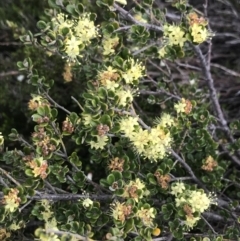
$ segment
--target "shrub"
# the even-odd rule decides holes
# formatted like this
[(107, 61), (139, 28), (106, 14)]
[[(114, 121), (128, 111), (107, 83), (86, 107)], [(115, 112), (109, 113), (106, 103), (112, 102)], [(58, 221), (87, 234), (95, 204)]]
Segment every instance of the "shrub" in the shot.
[[(27, 81), (33, 92), (28, 104), (32, 120), (35, 125), (30, 139), (26, 139), (13, 128), (8, 139), (21, 143), (21, 147), (14, 149), (4, 148), (4, 135), (0, 135), (1, 156), (0, 179), (2, 203), (0, 210), (0, 237), (4, 240), (13, 240), (22, 237), (40, 240), (213, 240), (238, 240), (240, 234), (238, 214), (240, 207), (237, 201), (239, 197), (238, 170), (240, 165), (239, 140), (235, 135), (240, 128), (239, 121), (227, 122), (219, 102), (211, 71), (209, 59), (203, 53), (200, 44), (206, 44), (210, 53), (213, 32), (209, 29), (209, 21), (185, 1), (175, 1), (171, 4), (181, 17), (177, 22), (170, 21), (165, 10), (157, 7), (157, 3), (151, 0), (137, 1), (124, 7), (128, 3), (123, 0), (97, 0), (96, 4), (89, 1), (70, 1), (48, 0), (49, 7), (45, 12), (45, 16), (36, 24), (40, 32), (34, 33), (28, 31), (20, 38), (23, 43), (53, 56), (60, 56), (64, 61), (63, 79), (70, 83), (74, 75), (76, 86), (82, 86), (71, 93), (65, 93), (72, 101), (74, 108), (64, 106), (54, 99), (54, 80), (48, 78), (35, 67), (35, 60), (29, 57), (17, 63), (18, 68), (27, 76)], [(190, 81), (184, 84), (172, 80), (171, 64), (179, 58), (198, 59), (209, 91), (200, 90), (198, 85), (190, 75)], [(58, 68), (57, 61), (52, 64), (51, 68)], [(31, 226), (35, 231), (29, 233)], [(46, 65), (47, 72), (52, 70)], [(36, 58), (41, 58), (40, 53)]]

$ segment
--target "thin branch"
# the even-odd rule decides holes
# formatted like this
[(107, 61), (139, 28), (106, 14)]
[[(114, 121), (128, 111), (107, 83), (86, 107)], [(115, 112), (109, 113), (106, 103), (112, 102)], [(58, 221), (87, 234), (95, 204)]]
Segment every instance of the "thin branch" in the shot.
[(51, 98), (46, 91), (43, 90), (45, 97), (51, 102), (53, 102), (51, 103), (55, 105), (54, 106), (60, 109), (61, 109), (66, 112), (66, 113), (70, 115), (72, 113), (66, 109), (62, 106), (60, 105)]
[(124, 31), (129, 29), (133, 26), (135, 25), (129, 25), (127, 26), (120, 27), (114, 31), (114, 33), (117, 32)]
[(214, 234), (218, 235), (218, 234), (213, 228), (210, 224), (203, 216), (202, 214), (201, 217), (204, 221), (209, 227), (212, 231)]
[[(227, 122), (224, 116), (220, 105), (218, 100), (216, 88), (214, 86), (214, 81), (212, 77), (211, 73), (207, 65), (206, 61), (200, 48), (197, 46), (192, 45), (192, 46), (200, 60), (202, 66), (203, 72), (207, 81), (208, 86), (210, 93), (210, 97), (214, 107), (214, 109), (216, 113), (220, 123), (224, 130), (229, 140), (233, 143), (235, 142), (235, 141), (233, 137), (227, 124)], [(239, 159), (237, 163), (240, 163), (240, 161)]]
[(114, 2), (113, 6), (118, 12), (127, 19), (136, 24), (140, 26), (146, 27), (146, 28), (154, 30), (158, 32), (163, 32), (163, 29), (159, 26), (154, 25), (150, 24), (147, 24), (136, 20), (129, 12), (125, 10), (117, 4), (115, 3)]
[(148, 58), (148, 62), (157, 69), (161, 72), (165, 74), (168, 78), (171, 78), (171, 76), (159, 66), (155, 63), (149, 59)]
[(82, 111), (84, 111), (84, 109), (78, 101), (72, 96), (71, 95), (71, 100), (72, 98), (74, 102), (77, 103), (77, 104)]
[(21, 211), (30, 204), (33, 200), (29, 200), (27, 203), (20, 208), (19, 207), (19, 212), (23, 212)]
[(149, 48), (151, 48), (151, 47), (156, 45), (158, 43), (155, 42), (153, 43), (152, 43), (148, 45), (147, 45), (144, 47), (134, 52), (132, 55), (135, 56), (143, 52)]
[(186, 170), (195, 182), (206, 191), (209, 192), (206, 188), (204, 184), (197, 178), (189, 165), (173, 150), (171, 148), (170, 151), (173, 157), (177, 159), (177, 161), (181, 163), (181, 164)]
[(221, 65), (217, 64), (215, 64), (211, 63), (211, 66), (217, 68), (221, 69), (231, 75), (236, 77), (240, 77), (240, 73), (237, 72), (229, 69)]
[(0, 182), (2, 185), (3, 186), (6, 188), (8, 188), (8, 186), (5, 182), (1, 176), (0, 177)]
[(19, 71), (8, 71), (10, 72), (6, 72), (0, 73), (0, 79), (2, 77), (14, 75), (18, 75), (19, 73)]
[(151, 91), (145, 90), (141, 90), (140, 93), (142, 95), (159, 95), (166, 94), (166, 95), (178, 100), (181, 100), (181, 98), (166, 91), (163, 89), (159, 89), (161, 90)]
[[(72, 193), (66, 194), (51, 194), (39, 193), (39, 195), (29, 196), (28, 199), (33, 200), (41, 200), (45, 199), (55, 201), (70, 201), (82, 199), (86, 199), (86, 195), (80, 194), (70, 194)], [(98, 195), (94, 194), (89, 194), (89, 198), (95, 200), (93, 199), (98, 200), (104, 201), (111, 200), (113, 197), (113, 195), (111, 194)]]
[(21, 184), (17, 181), (6, 171), (0, 167), (0, 171), (9, 179), (18, 186), (21, 186)]
[(47, 229), (44, 231), (48, 234), (52, 234), (53, 233), (59, 235), (67, 235), (77, 238), (78, 240), (87, 241), (89, 240), (88, 237), (86, 237), (76, 234), (68, 232), (61, 231), (52, 229)]

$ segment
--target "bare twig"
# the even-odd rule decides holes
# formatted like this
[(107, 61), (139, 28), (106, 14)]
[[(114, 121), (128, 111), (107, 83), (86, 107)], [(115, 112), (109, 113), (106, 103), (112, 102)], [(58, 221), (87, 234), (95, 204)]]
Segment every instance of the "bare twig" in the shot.
[(240, 77), (240, 73), (237, 72), (229, 69), (221, 65), (217, 64), (215, 64), (211, 63), (211, 66), (217, 68), (221, 69), (226, 72), (226, 73), (236, 77)]
[(142, 26), (146, 28), (154, 30), (158, 32), (162, 32), (163, 31), (161, 27), (156, 25), (148, 24), (138, 21), (127, 11), (125, 10), (117, 4), (115, 3), (114, 2), (113, 7), (119, 12), (120, 12), (121, 15), (132, 22), (140, 26)]
[(144, 90), (141, 90), (140, 93), (142, 95), (160, 95), (164, 94), (175, 99), (180, 100), (181, 100), (181, 98), (168, 92), (163, 89), (159, 90), (153, 91)]
[(88, 237), (81, 236), (81, 235), (68, 232), (62, 231), (51, 229), (46, 229), (45, 232), (51, 234), (53, 233), (59, 235), (67, 235), (71, 236), (75, 238), (77, 238), (77, 240), (88, 241), (89, 241)]
[(8, 71), (10, 72), (6, 72), (0, 73), (0, 78), (3, 77), (13, 75), (18, 75), (19, 73), (19, 71)]
[(176, 158), (179, 163), (181, 163), (181, 165), (185, 168), (188, 173), (197, 184), (201, 187), (207, 192), (209, 192), (203, 183), (197, 178), (189, 165), (173, 150), (171, 148), (170, 151), (173, 157)]
[(216, 88), (214, 86), (214, 81), (211, 74), (210, 69), (209, 69), (205, 59), (201, 50), (199, 47), (200, 46), (196, 46), (192, 45), (192, 46), (200, 60), (202, 66), (203, 72), (207, 81), (208, 86), (210, 93), (210, 97), (214, 107), (214, 109), (216, 113), (220, 123), (228, 137), (231, 142), (234, 143), (235, 141), (233, 137), (227, 124), (227, 122), (224, 116), (220, 105), (218, 100)]
[(10, 180), (15, 184), (18, 186), (21, 186), (21, 184), (17, 181), (6, 171), (0, 167), (0, 171)]
[(76, 97), (75, 99), (72, 95), (71, 98), (71, 100), (72, 98), (74, 102), (77, 103), (77, 104), (82, 111), (84, 111), (84, 109), (81, 105), (76, 99)]
[(72, 113), (66, 109), (62, 106), (60, 105), (51, 98), (45, 90), (43, 90), (45, 96), (53, 105), (54, 103), (54, 106), (58, 108), (63, 110), (64, 111), (68, 114), (70, 115)]

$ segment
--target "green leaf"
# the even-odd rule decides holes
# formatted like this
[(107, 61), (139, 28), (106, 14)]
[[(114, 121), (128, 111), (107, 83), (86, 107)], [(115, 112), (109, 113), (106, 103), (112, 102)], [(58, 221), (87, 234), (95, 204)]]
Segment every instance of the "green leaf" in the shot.
[(108, 95), (108, 90), (107, 92), (106, 88), (100, 87), (98, 90), (99, 96), (100, 98), (105, 99), (106, 99)]
[(100, 121), (101, 124), (104, 124), (110, 127), (111, 129), (112, 123), (110, 116), (105, 114), (105, 115), (102, 116), (99, 121)]
[(74, 4), (70, 4), (66, 6), (66, 11), (71, 14), (74, 15), (75, 13), (76, 6)]
[(19, 137), (19, 135), (16, 129), (12, 128), (11, 131), (11, 132), (8, 136), (11, 141), (17, 141)]
[(118, 171), (114, 171), (110, 174), (113, 174), (115, 179), (115, 181), (121, 180), (122, 178), (122, 173)]
[(80, 3), (78, 4), (77, 5), (77, 9), (79, 13), (83, 13), (84, 11), (84, 6)]
[(58, 113), (57, 109), (53, 108), (55, 109), (51, 109), (51, 115), (54, 120), (57, 116), (58, 114)]
[(104, 187), (109, 187), (109, 185), (108, 181), (104, 179), (100, 179), (100, 185)]
[(70, 29), (67, 27), (65, 27), (61, 29), (61, 33), (65, 36), (70, 32)]
[(39, 122), (37, 121), (43, 117), (38, 114), (34, 114), (33, 113), (32, 118), (34, 122)]
[(134, 227), (134, 220), (132, 219), (128, 219), (125, 224), (124, 227), (124, 232), (127, 233), (131, 231)]
[(60, 9), (60, 7), (56, 4), (54, 0), (48, 0), (48, 3), (51, 8)]
[(85, 176), (82, 171), (80, 171), (78, 172), (73, 174), (73, 180), (77, 182), (83, 183), (85, 180)]
[(122, 188), (120, 188), (116, 190), (115, 189), (114, 194), (118, 196), (122, 196), (124, 193), (124, 189)]
[(153, 4), (153, 0), (143, 0), (143, 4), (147, 6), (151, 6)]
[(47, 25), (44, 21), (41, 20), (37, 22), (37, 27), (40, 29), (44, 29), (48, 26)]
[(69, 114), (69, 118), (71, 122), (71, 123), (75, 124), (73, 125), (77, 124), (78, 119), (79, 121), (79, 117), (75, 112), (71, 112), (70, 116)]
[(31, 177), (35, 176), (34, 175), (31, 169), (26, 169), (25, 172), (26, 175)]
[(113, 185), (111, 184), (115, 181), (115, 177), (112, 173), (108, 175), (107, 180), (108, 184), (111, 185)]
[(82, 165), (82, 162), (80, 161), (78, 156), (76, 152), (73, 152), (71, 155), (70, 159), (69, 157), (70, 162), (79, 167)]
[(121, 69), (123, 65), (124, 62), (122, 58), (118, 56), (117, 55), (114, 59), (113, 64), (112, 62), (113, 66), (119, 67)]

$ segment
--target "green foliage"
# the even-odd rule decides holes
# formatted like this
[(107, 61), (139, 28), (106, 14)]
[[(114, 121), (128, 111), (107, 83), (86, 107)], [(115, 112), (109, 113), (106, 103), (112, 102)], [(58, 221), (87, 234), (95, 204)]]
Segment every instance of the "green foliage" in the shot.
[[(120, 7), (127, 3), (123, 0), (98, 0), (94, 5), (88, 1), (48, 0), (48, 5), (40, 4), (42, 11), (36, 12), (37, 19), (34, 26), (27, 26), (19, 37), (24, 47), (16, 53), (14, 61), (25, 80), (18, 84), (28, 95), (28, 106), (24, 107), (24, 117), (32, 127), (30, 135), (11, 122), (5, 121), (0, 138), (0, 181), (2, 204), (0, 208), (0, 237), (4, 240), (12, 240), (18, 235), (29, 239), (48, 240), (190, 240), (237, 240), (240, 234), (238, 213), (239, 209), (239, 154), (240, 142), (237, 136), (240, 130), (239, 121), (232, 121), (228, 126), (221, 109), (207, 61), (198, 45), (210, 40), (213, 35), (208, 29), (208, 22), (185, 1), (173, 1), (172, 5), (180, 17), (180, 23), (170, 23), (166, 17), (166, 9), (156, 9), (157, 1), (147, 0), (132, 3), (131, 9)], [(199, 58), (208, 84), (209, 94), (199, 90), (195, 83), (182, 84), (172, 81), (171, 61), (189, 57)], [(2, 92), (1, 104), (11, 109), (12, 99), (7, 100), (9, 93)], [(33, 232), (27, 233), (30, 222), (38, 223)], [(189, 74), (189, 79), (198, 78), (193, 74)], [(4, 111), (3, 115), (8, 116), (9, 112)], [(9, 119), (16, 118), (14, 113)], [(9, 24), (13, 31), (14, 24)], [(9, 85), (4, 82), (4, 89)], [(20, 107), (18, 102), (14, 108)]]

